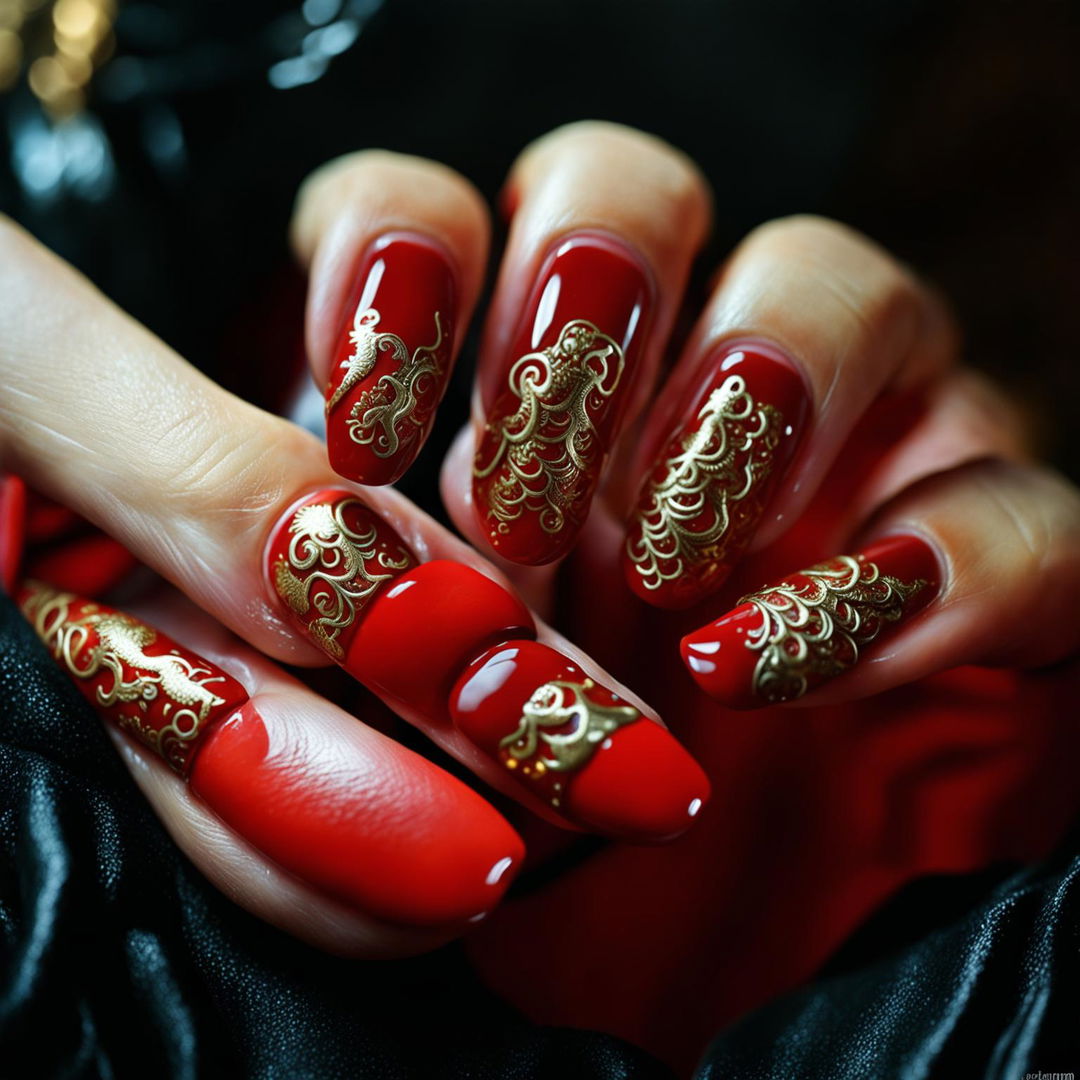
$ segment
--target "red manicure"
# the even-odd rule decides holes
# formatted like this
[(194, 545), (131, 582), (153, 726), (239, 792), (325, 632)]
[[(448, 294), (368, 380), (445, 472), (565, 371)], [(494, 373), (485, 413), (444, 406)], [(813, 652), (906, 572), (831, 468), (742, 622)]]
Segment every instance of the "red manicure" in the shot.
[(623, 410), (650, 321), (653, 293), (652, 286), (637, 258), (613, 239), (592, 235), (579, 235), (558, 244), (543, 264), (519, 327), (502, 362), (501, 388), (487, 407), (487, 424), (474, 463), (473, 489), (475, 510), (493, 548), (508, 560), (527, 564), (545, 564), (568, 553), (586, 517)]
[(719, 348), (706, 366), (711, 375), (697, 385), (679, 412), (680, 419), (644, 483), (628, 528), (623, 558), (627, 582), (642, 599), (665, 608), (688, 607), (722, 585), (749, 544), (804, 430), (809, 404), (805, 386), (793, 366), (776, 349), (758, 342), (740, 342)]
[(909, 534), (879, 541), (856, 555), (833, 558), (746, 596), (736, 609), (682, 639), (682, 656), (696, 682), (705, 692), (731, 708), (751, 708), (793, 700), (851, 668), (866, 648), (888, 636), (933, 599), (940, 588), (940, 572), (935, 554), (923, 540)]
[(431, 243), (406, 235), (395, 234), (381, 238), (365, 254), (358, 271), (356, 288), (350, 296), (327, 387), (327, 442), (330, 464), (339, 474), (368, 485), (392, 484), (408, 469), (429, 434), (450, 375), (457, 301), (454, 274), (445, 256)]
[(501, 897), (523, 856), (522, 842), (500, 815), (476, 793), (429, 762), (363, 725), (352, 725), (346, 738), (314, 709), (301, 716), (270, 698), (258, 711), (243, 686), (220, 669), (131, 616), (37, 583), (28, 583), (18, 600), (42, 641), (101, 715), (161, 755), (228, 826), (284, 869), (323, 894), (387, 921), (413, 925), (458, 924), (490, 910)]
[(672, 735), (613, 692), (597, 684), (564, 655), (539, 643), (519, 640), (500, 643), (476, 658), (463, 673), (450, 697), (450, 709), (457, 727), (517, 780), (569, 820), (589, 829), (636, 841), (669, 839), (685, 831), (710, 795), (706, 775)]
[(397, 534), (350, 492), (330, 489), (305, 498), (287, 512), (273, 533), (267, 550), (267, 575), (298, 626), (349, 672), (407, 716), (431, 726), (454, 721), (463, 733), (496, 760), (519, 762), (511, 750), (503, 757), (499, 744), (541, 707), (551, 707), (537, 723), (543, 748), (567, 746), (560, 764), (522, 758), (520, 773), (535, 787), (535, 773), (548, 771), (566, 789), (560, 793), (541, 784), (535, 789), (567, 820), (602, 833), (637, 840), (660, 840), (683, 832), (708, 796), (708, 783), (698, 766), (669, 733), (587, 678), (566, 656), (530, 640), (536, 634), (532, 616), (517, 598), (487, 576), (463, 564), (438, 560), (418, 565)]

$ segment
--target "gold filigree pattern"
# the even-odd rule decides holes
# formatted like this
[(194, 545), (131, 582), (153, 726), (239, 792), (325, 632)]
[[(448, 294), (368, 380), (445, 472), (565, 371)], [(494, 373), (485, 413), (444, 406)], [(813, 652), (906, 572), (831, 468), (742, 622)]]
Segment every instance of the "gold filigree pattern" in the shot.
[(408, 552), (401, 547), (397, 557), (378, 545), (378, 531), (375, 525), (356, 531), (345, 520), (345, 513), (354, 506), (367, 514), (367, 509), (359, 499), (345, 499), (335, 503), (316, 503), (303, 506), (296, 511), (288, 528), (292, 535), (287, 554), (279, 557), (274, 565), (275, 587), (280, 597), (298, 616), (309, 616), (313, 607), (316, 614), (308, 625), (308, 630), (317, 643), (338, 660), (345, 655), (338, 636), (357, 618), (358, 610), (383, 583), (391, 579), (395, 571), (407, 568), (412, 561)]
[(741, 376), (733, 375), (711, 393), (698, 415), (700, 426), (683, 439), (677, 452), (665, 461), (662, 478), (650, 480), (636, 523), (637, 527), (627, 538), (627, 554), (647, 590), (655, 590), (692, 569), (702, 577), (701, 585), (726, 565), (729, 553), (739, 549), (759, 518), (763, 503), (757, 494), (763, 481), (770, 475), (783, 427), (783, 416), (775, 407), (755, 402)]
[[(120, 612), (100, 609), (96, 604), (79, 602), (75, 595), (59, 592), (43, 585), (34, 585), (23, 607), (36, 633), (70, 674), (80, 680), (105, 679), (96, 687), (95, 698), (102, 708), (115, 708), (129, 703), (134, 711), (118, 713), (117, 722), (163, 756), (174, 768), (181, 770), (191, 747), (213, 709), (226, 703), (209, 687), (228, 681), (223, 674), (180, 655), (175, 650), (152, 656), (145, 651), (159, 639), (156, 630)], [(156, 727), (147, 716), (153, 702), (165, 723)], [(134, 673), (126, 679), (125, 665)]]
[(476, 463), (473, 476), (480, 481), (496, 476), (488, 494), (489, 510), (497, 531), (504, 534), (525, 509), (537, 515), (541, 529), (552, 536), (564, 528), (567, 513), (585, 499), (590, 475), (603, 451), (596, 432), (596, 416), (619, 385), (625, 363), (621, 346), (588, 321), (578, 319), (564, 325), (554, 346), (518, 357), (509, 373), (509, 387), (520, 403), (515, 413), (488, 424), (488, 433), (496, 442), (495, 452), (486, 464)]
[(382, 315), (375, 309), (370, 308), (362, 310), (358, 308), (355, 314), (353, 327), (350, 333), (350, 340), (353, 346), (353, 354), (341, 365), (346, 369), (342, 380), (327, 403), (327, 414), (356, 385), (368, 377), (375, 368), (380, 351), (389, 351), (394, 361), (403, 365), (408, 359), (408, 351), (402, 339), (393, 333), (375, 331)]
[[(430, 411), (417, 412), (418, 401), (426, 393), (436, 390), (445, 368), (437, 352), (443, 344), (444, 335), (440, 313), (435, 313), (435, 340), (431, 345), (418, 347), (395, 371), (382, 375), (373, 387), (363, 392), (353, 406), (346, 424), (351, 440), (360, 445), (369, 446), (378, 458), (387, 458), (413, 443), (419, 435)], [(395, 357), (400, 356), (405, 349), (404, 343), (393, 334), (375, 335), (385, 340), (392, 338)]]
[(899, 621), (907, 601), (929, 584), (920, 578), (909, 583), (882, 573), (875, 563), (856, 556), (842, 556), (799, 573), (794, 580), (745, 596), (741, 602), (753, 604), (762, 619), (759, 627), (747, 633), (746, 647), (761, 653), (753, 674), (753, 693), (769, 702), (777, 703), (801, 697), (810, 686), (839, 675), (857, 662), (860, 649), (874, 641), (885, 624)]
[[(545, 683), (534, 692), (523, 708), (518, 728), (499, 742), (502, 759), (509, 769), (518, 769), (528, 777), (541, 777), (548, 772), (565, 773), (576, 772), (585, 766), (605, 740), (621, 727), (641, 719), (641, 714), (631, 706), (601, 705), (586, 695), (596, 684), (587, 678), (581, 683), (558, 680)], [(552, 786), (552, 803), (558, 807), (563, 786), (558, 780)]]

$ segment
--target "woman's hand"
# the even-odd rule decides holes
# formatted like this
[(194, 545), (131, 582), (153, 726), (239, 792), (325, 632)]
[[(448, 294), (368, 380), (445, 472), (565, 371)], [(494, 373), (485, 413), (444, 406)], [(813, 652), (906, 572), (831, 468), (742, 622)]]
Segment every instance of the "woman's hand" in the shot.
[[(956, 336), (938, 301), (907, 271), (849, 229), (814, 219), (783, 220), (754, 232), (727, 262), (677, 364), (668, 372), (662, 360), (710, 214), (706, 185), (691, 163), (660, 141), (622, 128), (588, 123), (555, 131), (522, 154), (506, 190), (511, 234), (483, 336), (473, 418), (444, 465), (443, 496), (458, 527), (499, 569), (386, 488), (342, 486), (313, 437), (220, 391), (11, 226), (4, 232), (0, 362), (9, 393), (0, 424), (3, 465), (103, 527), (195, 602), (142, 607), (138, 612), (239, 679), (259, 720), (211, 725), (190, 773), (201, 801), (148, 750), (123, 739), (125, 757), (172, 832), (198, 866), (254, 911), (326, 947), (383, 954), (425, 947), (454, 933), (496, 903), (523, 851), (500, 815), (457, 781), (319, 698), (273, 666), (337, 661), (488, 783), (551, 820), (633, 840), (669, 838), (690, 824), (708, 796), (706, 779), (639, 699), (540, 622), (506, 588), (509, 581), (545, 615), (558, 607), (568, 627), (665, 710), (694, 696), (698, 719), (721, 714), (675, 666), (680, 635), (689, 669), (702, 689), (731, 706), (859, 698), (962, 662), (1048, 664), (1077, 650), (1080, 503), (1067, 483), (1027, 463), (1015, 414), (981, 379), (956, 367)], [(420, 451), (478, 296), (488, 251), (487, 211), (468, 183), (438, 164), (368, 151), (327, 165), (302, 189), (292, 236), (311, 273), (307, 333), (313, 373), (327, 388), (329, 462), (350, 481), (381, 485), (398, 478)], [(271, 814), (287, 789), (309, 816), (284, 847)]]

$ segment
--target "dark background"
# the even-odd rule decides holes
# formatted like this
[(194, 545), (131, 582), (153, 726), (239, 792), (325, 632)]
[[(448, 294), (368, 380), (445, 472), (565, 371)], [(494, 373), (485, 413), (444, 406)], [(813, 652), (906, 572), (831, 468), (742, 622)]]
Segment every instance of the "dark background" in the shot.
[[(6, 137), (0, 206), (87, 272), (109, 294), (196, 363), (239, 392), (271, 406), (296, 357), (302, 289), (283, 277), (286, 226), (294, 193), (306, 174), (325, 160), (357, 148), (379, 146), (436, 158), (458, 168), (493, 199), (515, 154), (530, 140), (560, 123), (583, 118), (612, 119), (662, 135), (698, 160), (717, 192), (717, 225), (700, 276), (753, 226), (774, 216), (807, 211), (834, 216), (865, 231), (938, 284), (959, 308), (971, 361), (1001, 378), (1027, 410), (1039, 446), (1075, 477), (1080, 475), (1080, 450), (1068, 434), (1078, 382), (1072, 317), (1080, 292), (1080, 6), (1070, 2), (953, 3), (775, 0), (514, 0), (323, 0), (332, 25), (360, 31), (351, 47), (314, 65), (315, 81), (283, 90), (270, 84), (274, 64), (310, 54), (311, 4), (167, 0), (120, 4), (114, 55), (92, 82), (89, 121), (100, 129), (111, 166), (85, 176), (75, 167), (49, 187), (28, 185), (26, 162), (42, 137), (39, 105), (22, 83), (5, 99)], [(431, 507), (440, 451), (463, 417), (472, 365), (468, 345), (438, 432), (405, 488)]]

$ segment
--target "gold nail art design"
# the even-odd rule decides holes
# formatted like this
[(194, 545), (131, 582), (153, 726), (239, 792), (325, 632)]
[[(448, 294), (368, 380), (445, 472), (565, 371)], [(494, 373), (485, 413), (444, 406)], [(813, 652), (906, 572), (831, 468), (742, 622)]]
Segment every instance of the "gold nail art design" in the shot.
[(565, 323), (554, 346), (518, 357), (509, 372), (509, 387), (520, 403), (512, 414), (489, 421), (484, 444), (495, 448), (486, 464), (477, 459), (473, 472), (477, 481), (495, 477), (488, 493), (488, 514), (502, 534), (526, 511), (536, 516), (542, 530), (551, 536), (562, 531), (568, 514), (581, 508), (604, 450), (597, 435), (596, 422), (606, 403), (618, 387), (625, 363), (621, 346), (588, 321), (579, 319)]
[(433, 399), (429, 407), (420, 407), (425, 395), (437, 394), (439, 384), (445, 371), (445, 363), (438, 353), (445, 340), (443, 317), (437, 311), (434, 316), (435, 339), (430, 345), (420, 346), (410, 355), (404, 341), (393, 333), (375, 331), (381, 316), (376, 309), (371, 308), (357, 314), (349, 337), (355, 349), (344, 365), (346, 371), (341, 383), (327, 402), (327, 414), (357, 385), (367, 378), (375, 368), (380, 352), (389, 352), (396, 365), (395, 369), (382, 375), (373, 386), (362, 392), (350, 410), (346, 425), (350, 439), (359, 445), (368, 446), (377, 458), (389, 458), (416, 440), (430, 417), (436, 403)]
[[(70, 675), (80, 682), (96, 682), (92, 698), (120, 726), (161, 755), (176, 771), (184, 772), (195, 743), (214, 712), (229, 702), (234, 706), (246, 700), (246, 694), (237, 682), (191, 652), (184, 655), (153, 628), (128, 615), (33, 582), (21, 607), (40, 639)], [(165, 650), (151, 652), (156, 644)]]
[(352, 508), (358, 511), (361, 522), (375, 517), (362, 501), (353, 498), (331, 503), (314, 503), (299, 507), (288, 526), (292, 535), (286, 555), (280, 556), (274, 564), (275, 588), (282, 600), (298, 615), (307, 617), (313, 608), (316, 614), (307, 625), (310, 635), (336, 660), (345, 654), (338, 636), (356, 620), (358, 612), (381, 585), (415, 562), (406, 548), (398, 544), (394, 554), (381, 542), (378, 525), (374, 523), (361, 528), (351, 528), (345, 516)]
[(841, 556), (803, 571), (777, 586), (749, 594), (739, 602), (753, 604), (761, 618), (760, 626), (747, 634), (746, 647), (760, 653), (753, 676), (753, 693), (772, 704), (802, 697), (812, 676), (816, 683), (843, 673), (857, 662), (860, 649), (873, 642), (884, 625), (901, 619), (906, 602), (929, 584), (923, 579), (905, 582), (880, 572), (878, 565), (859, 556)]
[[(626, 705), (602, 705), (586, 696), (595, 686), (593, 680), (587, 678), (581, 683), (557, 680), (542, 684), (524, 705), (518, 728), (499, 742), (500, 758), (507, 767), (535, 780), (550, 772), (567, 773), (579, 771), (589, 762), (605, 740), (621, 727), (642, 719), (637, 709)], [(560, 804), (563, 787), (561, 780), (551, 784), (551, 803), (556, 807)]]
[(732, 375), (713, 391), (698, 414), (699, 426), (682, 439), (676, 452), (666, 458), (661, 478), (649, 480), (626, 544), (627, 555), (649, 591), (693, 573), (700, 588), (707, 588), (711, 578), (728, 568), (730, 552), (741, 550), (764, 510), (761, 487), (771, 473), (783, 429), (783, 417), (775, 407), (754, 401), (742, 376)]

